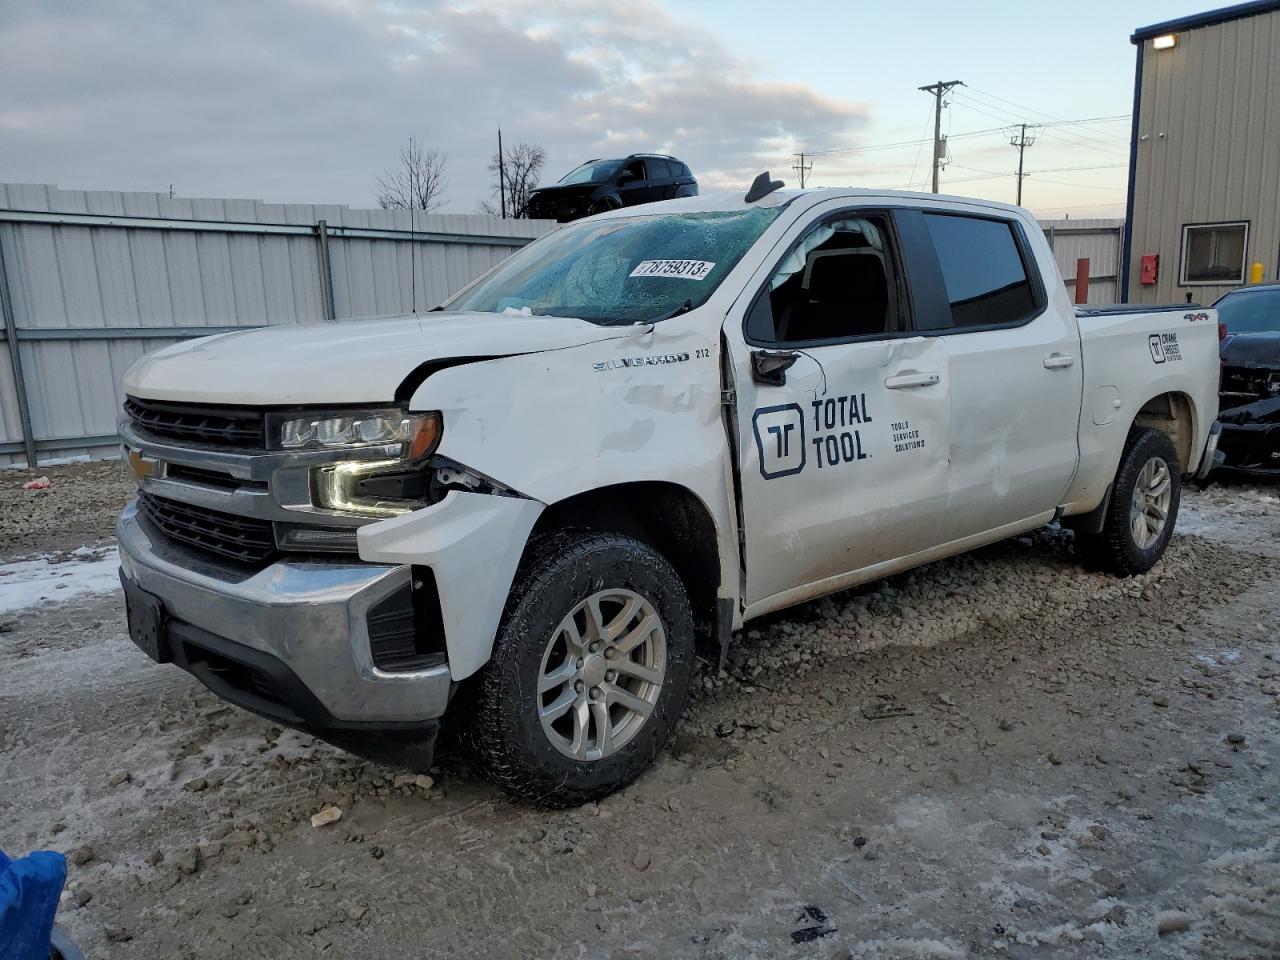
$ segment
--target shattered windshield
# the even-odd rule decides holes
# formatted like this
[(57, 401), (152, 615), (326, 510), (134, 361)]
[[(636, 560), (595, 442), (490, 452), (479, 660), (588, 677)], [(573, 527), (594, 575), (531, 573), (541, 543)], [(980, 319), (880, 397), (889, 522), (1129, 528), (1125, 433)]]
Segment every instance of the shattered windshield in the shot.
[(442, 306), (445, 310), (495, 313), (512, 312), (572, 317), (603, 324), (625, 324), (658, 320), (701, 305), (780, 212), (778, 207), (725, 212), (708, 212), (617, 218), (571, 224), (520, 250), (478, 283)]
[(1280, 333), (1280, 289), (1239, 290), (1226, 295), (1214, 305), (1218, 312), (1219, 319), (1226, 324), (1228, 331), (1234, 334), (1255, 333)]
[(603, 181), (612, 175), (621, 164), (622, 160), (614, 160), (592, 161), (581, 165), (573, 170), (558, 181), (561, 184), (577, 184)]

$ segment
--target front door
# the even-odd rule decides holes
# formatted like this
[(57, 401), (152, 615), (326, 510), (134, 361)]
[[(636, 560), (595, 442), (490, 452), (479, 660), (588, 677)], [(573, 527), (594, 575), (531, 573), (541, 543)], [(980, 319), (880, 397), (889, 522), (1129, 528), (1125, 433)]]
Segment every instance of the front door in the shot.
[(835, 578), (922, 551), (936, 543), (936, 531), (946, 509), (949, 417), (949, 377), (945, 347), (938, 338), (914, 335), (892, 217), (889, 212), (853, 210), (829, 204), (807, 217), (779, 245), (786, 253), (763, 268), (729, 316), (725, 331), (736, 381), (740, 471), (745, 533), (745, 601), (758, 611), (830, 589)]

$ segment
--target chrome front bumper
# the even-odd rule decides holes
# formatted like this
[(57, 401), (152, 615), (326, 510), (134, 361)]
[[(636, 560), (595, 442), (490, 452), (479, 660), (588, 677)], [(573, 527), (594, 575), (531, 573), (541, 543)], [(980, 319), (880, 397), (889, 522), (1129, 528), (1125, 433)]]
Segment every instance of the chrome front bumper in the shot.
[(250, 575), (197, 556), (193, 552), (152, 537), (133, 502), (123, 512), (117, 530), (123, 575), (141, 590), (159, 599), (171, 620), (272, 658), (285, 666), (333, 720), (333, 727), (404, 727), (437, 719), (445, 712), (452, 686), (447, 663), (412, 673), (388, 673), (373, 666), (366, 623), (368, 609), (409, 582), (411, 570), (407, 565), (312, 559), (282, 559)]

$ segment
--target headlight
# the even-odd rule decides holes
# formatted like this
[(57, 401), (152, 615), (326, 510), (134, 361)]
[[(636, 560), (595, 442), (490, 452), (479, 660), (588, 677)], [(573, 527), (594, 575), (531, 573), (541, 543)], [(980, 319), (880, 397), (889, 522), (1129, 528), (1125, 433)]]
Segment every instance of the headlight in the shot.
[(344, 412), (296, 413), (271, 414), (272, 435), (279, 449), (292, 450), (352, 448), (403, 444), (402, 457), (407, 460), (417, 460), (432, 453), (440, 440), (441, 420), (439, 413), (409, 413), (396, 409), (382, 409)]
[[(412, 413), (392, 408), (362, 410), (277, 412), (268, 415), (268, 430), (272, 448), (291, 452), (356, 450), (374, 448), (392, 455), (371, 459), (338, 460), (313, 466), (309, 472), (310, 500), (315, 507), (351, 516), (381, 518), (395, 516), (423, 506), (427, 501), (431, 481), (426, 459), (438, 448), (442, 433), (442, 416), (437, 412)], [(311, 535), (297, 531), (286, 531), (290, 546), (300, 547)], [(313, 549), (324, 548), (318, 543), (307, 543)]]

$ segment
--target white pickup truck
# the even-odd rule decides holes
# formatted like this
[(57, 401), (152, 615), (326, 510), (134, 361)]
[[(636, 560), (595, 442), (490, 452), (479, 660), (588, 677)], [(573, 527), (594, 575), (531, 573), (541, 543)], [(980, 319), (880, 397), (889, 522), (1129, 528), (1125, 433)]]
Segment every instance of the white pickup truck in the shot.
[(1123, 576), (1149, 569), (1162, 555), (1176, 523), (1181, 479), (1211, 466), (1216, 438), (1218, 338), (1212, 310), (1074, 309), (1042, 232), (1024, 209), (967, 199), (869, 190), (784, 190), (763, 175), (748, 194), (691, 197), (598, 215), (563, 227), (525, 247), (432, 313), (222, 334), (159, 350), (127, 372), (121, 436), (141, 489), (118, 525), (131, 637), (154, 659), (186, 668), (222, 698), (355, 751), (417, 768), (428, 764), (446, 711), (493, 779), (514, 796), (545, 805), (577, 804), (626, 785), (656, 758), (684, 708), (699, 637), (714, 656), (749, 619), (1060, 520), (1074, 529), (1083, 558)]

